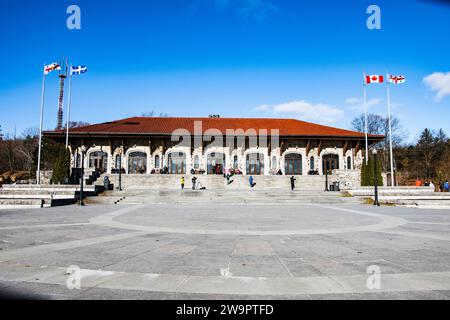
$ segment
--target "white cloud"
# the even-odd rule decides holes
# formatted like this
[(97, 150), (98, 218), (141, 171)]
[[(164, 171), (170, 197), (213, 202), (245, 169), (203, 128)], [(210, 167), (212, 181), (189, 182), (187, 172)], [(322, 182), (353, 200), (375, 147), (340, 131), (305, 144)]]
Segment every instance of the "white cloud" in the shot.
[(265, 19), (270, 13), (275, 12), (279, 10), (272, 2), (271, 0), (212, 0), (214, 4), (219, 10), (223, 10), (227, 8), (231, 8), (237, 12), (240, 15), (245, 18), (251, 17), (257, 20), (261, 21)]
[[(359, 98), (349, 98), (345, 100), (345, 104), (349, 106), (353, 109), (356, 110), (360, 110), (364, 108), (364, 100)], [(367, 100), (367, 107), (370, 108), (376, 106), (380, 104), (382, 100), (378, 98), (373, 98), (375, 99), (371, 99)]]
[(310, 121), (314, 122), (327, 124), (334, 123), (343, 117), (343, 111), (338, 108), (329, 105), (323, 104), (313, 104), (303, 100), (299, 101), (293, 101), (285, 103), (274, 105), (261, 105), (254, 109), (257, 111), (264, 112), (275, 115), (279, 116), (283, 115), (300, 119), (301, 120)]
[(423, 82), (428, 88), (437, 93), (434, 97), (435, 101), (440, 101), (445, 97), (450, 95), (450, 72), (444, 73), (440, 72), (436, 72), (423, 78)]

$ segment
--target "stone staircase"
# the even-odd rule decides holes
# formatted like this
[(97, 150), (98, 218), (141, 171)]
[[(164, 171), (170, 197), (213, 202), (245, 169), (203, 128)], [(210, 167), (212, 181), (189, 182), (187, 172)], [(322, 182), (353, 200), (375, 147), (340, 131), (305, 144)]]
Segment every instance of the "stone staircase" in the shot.
[[(65, 185), (17, 185), (3, 185), (0, 189), (0, 209), (5, 209), (38, 208), (74, 204), (79, 200), (79, 186)], [(95, 186), (86, 186), (84, 189), (84, 196), (92, 196), (97, 195), (102, 189)]]
[(161, 190), (138, 188), (129, 188), (122, 191), (109, 191), (104, 193), (98, 197), (88, 199), (88, 204), (100, 204), (104, 205), (119, 204), (123, 205), (126, 204), (140, 205), (145, 204), (199, 204), (203, 203), (226, 204), (310, 204), (314, 203), (319, 204), (351, 204), (360, 203), (359, 198), (346, 197), (339, 192), (333, 192), (297, 190), (293, 192), (288, 189), (270, 189), (260, 190), (256, 189), (240, 190), (195, 190), (185, 189), (185, 191), (169, 189)]

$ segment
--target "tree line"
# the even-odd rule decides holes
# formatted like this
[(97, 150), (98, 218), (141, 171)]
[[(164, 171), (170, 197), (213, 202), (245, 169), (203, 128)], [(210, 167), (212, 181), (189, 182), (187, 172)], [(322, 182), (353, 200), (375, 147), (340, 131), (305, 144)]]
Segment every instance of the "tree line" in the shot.
[[(400, 120), (394, 117), (392, 121), (394, 160), (394, 167), (398, 184), (403, 185), (413, 184), (416, 179), (426, 180), (443, 181), (450, 178), (450, 140), (442, 129), (435, 130), (428, 128), (424, 128), (416, 142), (411, 143), (405, 142), (407, 136), (401, 125)], [(6, 172), (28, 172), (31, 177), (35, 177), (38, 149), (38, 129), (30, 128), (17, 137), (2, 133), (0, 125), (0, 175)], [(389, 147), (389, 130), (387, 118), (377, 114), (368, 114), (368, 133), (373, 134), (382, 134), (387, 137), (377, 145), (381, 162), (381, 169), (385, 172), (390, 172)], [(49, 140), (43, 139), (42, 170), (55, 170), (55, 163), (67, 163), (67, 159), (63, 160), (59, 159), (58, 155), (62, 156), (61, 146)], [(364, 114), (355, 118), (351, 123), (351, 129), (361, 132), (365, 132), (365, 119)], [(89, 125), (81, 122), (70, 122), (71, 128)]]
[[(450, 178), (450, 140), (446, 134), (442, 129), (424, 128), (415, 142), (406, 142), (406, 134), (402, 127), (399, 119), (393, 116), (392, 121), (392, 139), (394, 158), (394, 167), (396, 174), (396, 178), (399, 185), (409, 185), (413, 184), (415, 180), (429, 181), (433, 180), (435, 182), (444, 181)], [(367, 123), (369, 134), (380, 134), (385, 135), (385, 139), (377, 145), (383, 171), (390, 172), (389, 143), (389, 133), (388, 118), (380, 115), (373, 114), (369, 114)], [(351, 123), (351, 128), (356, 131), (365, 132), (365, 121), (364, 113), (354, 119)]]

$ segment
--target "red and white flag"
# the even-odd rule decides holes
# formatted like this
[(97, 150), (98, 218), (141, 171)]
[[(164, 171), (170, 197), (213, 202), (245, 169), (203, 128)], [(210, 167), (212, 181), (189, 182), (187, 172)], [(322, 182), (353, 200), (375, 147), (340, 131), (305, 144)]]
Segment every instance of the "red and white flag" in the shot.
[(53, 63), (44, 67), (44, 75), (48, 75), (51, 72), (55, 70), (61, 70), (61, 68), (59, 64), (57, 63)]
[(377, 83), (383, 83), (384, 81), (384, 76), (380, 75), (366, 75), (366, 84)]
[(395, 84), (401, 84), (406, 82), (406, 78), (404, 76), (398, 75), (400, 76), (389, 75), (389, 82)]

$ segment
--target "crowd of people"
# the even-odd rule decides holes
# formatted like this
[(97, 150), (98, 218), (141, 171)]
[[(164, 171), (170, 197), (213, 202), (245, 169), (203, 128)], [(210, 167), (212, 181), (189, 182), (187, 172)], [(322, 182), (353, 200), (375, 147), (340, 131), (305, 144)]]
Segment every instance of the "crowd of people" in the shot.
[[(442, 181), (441, 179), (438, 184), (438, 191), (441, 192), (450, 192), (449, 186), (450, 187), (448, 180)], [(428, 182), (423, 183), (420, 179), (417, 179), (415, 183), (415, 186), (418, 187), (423, 187), (421, 186), (429, 187), (436, 191), (436, 187), (432, 181), (431, 180)]]

